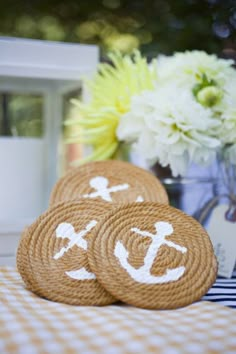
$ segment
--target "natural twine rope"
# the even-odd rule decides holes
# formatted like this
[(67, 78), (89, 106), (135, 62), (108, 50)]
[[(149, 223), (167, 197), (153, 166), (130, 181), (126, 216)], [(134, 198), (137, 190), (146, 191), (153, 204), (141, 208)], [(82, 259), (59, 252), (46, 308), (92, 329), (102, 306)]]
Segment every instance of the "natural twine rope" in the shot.
[[(94, 192), (94, 189), (89, 186), (89, 181), (92, 177), (99, 176), (103, 176), (109, 179), (109, 187), (126, 183), (130, 186), (127, 190), (111, 193), (112, 199), (114, 203), (134, 202), (138, 196), (142, 196), (145, 201), (153, 201), (165, 204), (168, 204), (168, 197), (164, 188), (158, 179), (149, 172), (143, 169), (126, 162), (114, 160), (110, 160), (108, 161), (100, 161), (88, 163), (72, 170), (57, 182), (52, 191), (50, 199), (50, 205), (53, 205), (59, 201), (77, 199), (81, 199), (84, 194), (88, 194)], [(96, 200), (102, 200), (99, 196)]]
[[(59, 203), (47, 211), (36, 220), (23, 234), (19, 246), (17, 254), (17, 266), (20, 273), (28, 288), (38, 295), (54, 301), (76, 305), (106, 305), (116, 301), (95, 279), (89, 280), (76, 280), (69, 277), (64, 273), (67, 271), (77, 270), (83, 267), (87, 270), (90, 270), (86, 251), (80, 248), (75, 245), (59, 259), (54, 259), (55, 254), (70, 241), (66, 238), (57, 238), (55, 232), (56, 229), (60, 223), (64, 222), (71, 223), (77, 233), (85, 228), (86, 225), (92, 220), (98, 221), (103, 216), (112, 209), (111, 204), (96, 201), (96, 204), (91, 200), (83, 200), (82, 202), (78, 201), (66, 202)], [(88, 241), (93, 232), (93, 228), (84, 238)]]
[[(207, 291), (216, 279), (217, 269), (217, 263), (209, 237), (201, 225), (191, 217), (172, 207), (155, 203), (146, 202), (141, 204), (135, 203), (120, 206), (105, 216), (90, 240), (89, 254), (89, 263), (92, 270), (97, 276), (98, 280), (113, 296), (122, 301), (138, 307), (154, 309), (170, 309), (185, 306), (200, 299)], [(171, 269), (182, 266), (186, 268), (183, 276), (178, 280), (163, 284), (144, 284), (134, 281), (115, 256), (114, 251), (117, 241), (121, 241), (129, 253), (128, 262), (137, 269), (143, 265), (144, 258), (151, 243), (150, 237), (143, 237), (130, 230), (134, 227), (148, 231), (154, 235), (156, 231), (153, 225), (158, 221), (163, 221), (171, 223), (175, 232), (166, 239), (188, 249), (184, 254), (163, 244), (160, 248), (151, 269), (152, 275), (160, 276), (166, 273), (167, 268)]]

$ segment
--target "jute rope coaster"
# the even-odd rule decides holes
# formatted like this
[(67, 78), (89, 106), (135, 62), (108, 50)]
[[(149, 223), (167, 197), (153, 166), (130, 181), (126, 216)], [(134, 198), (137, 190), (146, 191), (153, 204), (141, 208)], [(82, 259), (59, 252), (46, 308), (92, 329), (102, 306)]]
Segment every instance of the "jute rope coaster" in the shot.
[(83, 165), (78, 168), (74, 169), (58, 181), (53, 189), (50, 200), (50, 206), (60, 201), (76, 199), (93, 199), (116, 203), (130, 202), (153, 201), (161, 203), (168, 204), (168, 197), (164, 188), (157, 178), (149, 172), (143, 169), (126, 162), (113, 160), (101, 161), (93, 162)]
[(215, 281), (217, 272), (217, 263), (209, 237), (201, 225), (191, 217), (176, 209), (167, 205), (161, 205), (157, 203), (146, 202), (146, 203), (134, 203), (120, 206), (106, 215), (91, 238), (88, 255), (90, 267), (97, 277), (99, 282), (116, 298), (127, 303), (138, 307), (154, 309), (172, 309), (185, 306), (201, 298)]
[(99, 219), (112, 209), (111, 204), (97, 201), (88, 200), (78, 201), (62, 202), (48, 210), (42, 215), (28, 228), (24, 231), (20, 242), (17, 254), (17, 266), (20, 273), (28, 288), (38, 295), (54, 301), (76, 305), (104, 305), (112, 303), (116, 301), (98, 282), (94, 273), (90, 270), (87, 253), (88, 247), (88, 241), (99, 222)]

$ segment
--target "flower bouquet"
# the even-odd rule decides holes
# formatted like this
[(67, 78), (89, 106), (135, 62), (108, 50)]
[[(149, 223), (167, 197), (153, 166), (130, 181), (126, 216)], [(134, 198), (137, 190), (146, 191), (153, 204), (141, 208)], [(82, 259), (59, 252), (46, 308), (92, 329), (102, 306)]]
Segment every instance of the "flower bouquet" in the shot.
[(231, 60), (220, 59), (203, 51), (188, 51), (181, 53), (176, 53), (172, 56), (159, 56), (148, 64), (138, 51), (131, 56), (122, 56), (116, 53), (110, 55), (110, 63), (102, 63), (93, 79), (87, 83), (92, 98), (86, 105), (78, 100), (72, 101), (78, 110), (78, 118), (67, 121), (67, 125), (78, 125), (80, 129), (70, 136), (69, 142), (81, 142), (93, 146), (93, 152), (85, 160), (100, 160), (114, 158), (124, 142), (151, 167), (156, 163), (163, 167), (169, 167), (174, 177), (185, 176), (191, 164), (206, 166), (211, 164), (218, 156), (230, 166), (234, 166), (233, 171), (227, 169), (227, 187), (231, 188), (230, 195), (234, 194), (236, 162), (236, 73)]

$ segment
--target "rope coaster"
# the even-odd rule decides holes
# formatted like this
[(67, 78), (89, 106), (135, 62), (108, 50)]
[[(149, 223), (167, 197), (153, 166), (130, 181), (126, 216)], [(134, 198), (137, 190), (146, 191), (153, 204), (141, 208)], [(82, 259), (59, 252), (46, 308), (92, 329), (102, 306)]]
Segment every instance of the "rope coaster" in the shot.
[(116, 301), (97, 281), (94, 273), (90, 270), (87, 253), (89, 239), (97, 226), (99, 219), (112, 209), (110, 204), (102, 202), (89, 200), (77, 201), (63, 202), (51, 208), (42, 215), (28, 228), (23, 233), (19, 246), (17, 254), (17, 266), (20, 273), (28, 288), (38, 295), (54, 301), (76, 305), (104, 305), (112, 303)]
[(149, 172), (143, 169), (126, 162), (120, 161), (111, 160), (107, 161), (103, 161), (91, 162), (73, 170), (58, 181), (53, 189), (50, 200), (50, 206), (60, 201), (76, 199), (92, 199), (115, 203), (130, 202), (153, 201), (165, 204), (168, 204), (168, 197), (164, 188), (157, 178)]
[(122, 301), (138, 307), (154, 309), (172, 309), (188, 305), (202, 297), (215, 281), (217, 272), (217, 264), (210, 239), (201, 225), (191, 217), (176, 209), (167, 205), (161, 205), (157, 203), (145, 202), (147, 203), (133, 203), (120, 206), (106, 215), (92, 236), (88, 253), (90, 266), (100, 282), (113, 296)]

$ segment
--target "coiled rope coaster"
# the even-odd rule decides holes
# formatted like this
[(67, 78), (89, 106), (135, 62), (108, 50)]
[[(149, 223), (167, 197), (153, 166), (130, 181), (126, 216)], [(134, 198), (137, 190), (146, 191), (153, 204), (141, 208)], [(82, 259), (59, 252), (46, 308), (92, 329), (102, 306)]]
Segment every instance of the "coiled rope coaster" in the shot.
[(117, 300), (105, 290), (98, 282), (94, 273), (90, 270), (87, 253), (88, 245), (88, 241), (96, 227), (100, 218), (113, 208), (110, 204), (98, 201), (86, 200), (78, 201), (63, 202), (56, 205), (43, 214), (28, 228), (23, 233), (17, 252), (17, 266), (20, 273), (28, 288), (38, 295), (54, 301), (76, 305), (106, 305), (114, 302)]
[(86, 164), (74, 169), (58, 181), (53, 189), (50, 199), (50, 206), (60, 201), (76, 199), (90, 199), (116, 203), (129, 202), (153, 201), (168, 204), (168, 197), (164, 188), (158, 179), (149, 172), (143, 169), (126, 162), (113, 160), (107, 161), (99, 161)]
[(201, 225), (191, 217), (176, 209), (167, 205), (161, 205), (157, 203), (147, 202), (143, 203), (134, 203), (120, 206), (106, 215), (91, 237), (88, 254), (90, 267), (106, 290), (119, 300), (138, 307), (154, 309), (172, 309), (188, 305), (202, 297), (215, 281), (217, 272), (217, 263), (209, 237)]

